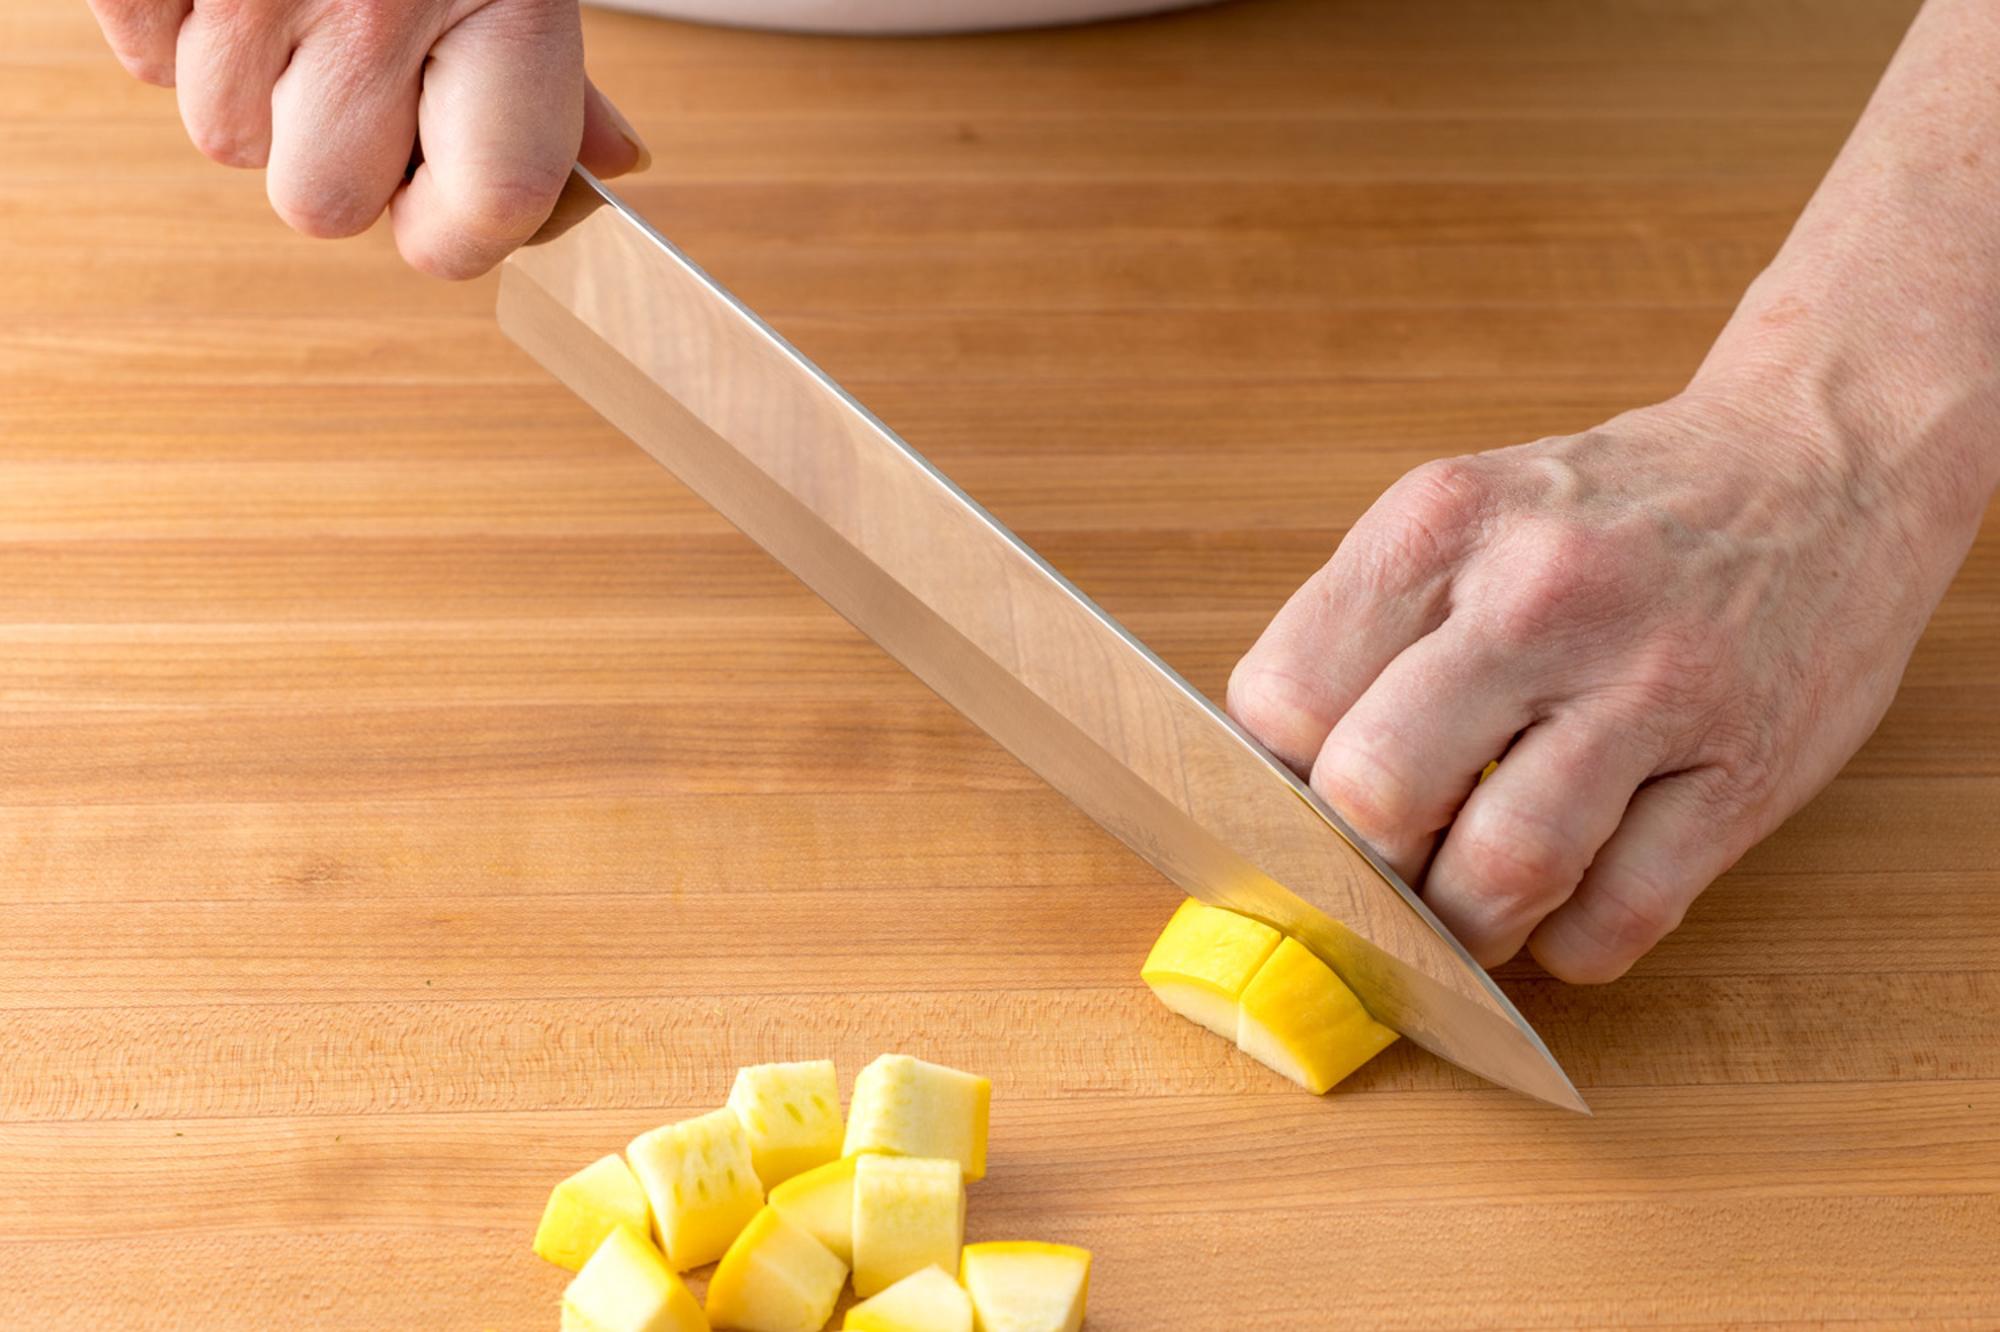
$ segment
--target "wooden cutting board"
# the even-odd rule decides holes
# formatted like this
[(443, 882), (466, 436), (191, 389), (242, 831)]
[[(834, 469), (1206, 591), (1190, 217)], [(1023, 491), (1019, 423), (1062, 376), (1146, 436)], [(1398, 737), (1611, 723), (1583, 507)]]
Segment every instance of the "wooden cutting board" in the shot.
[[(0, 1326), (42, 1329), (553, 1328), (562, 1276), (526, 1247), (548, 1185), (644, 1128), (719, 1104), (739, 1062), (904, 1049), (994, 1077), (994, 1168), (973, 1198), (973, 1235), (1059, 1238), (1095, 1249), (1095, 1329), (2000, 1322), (2000, 532), (1981, 539), (1879, 734), (1829, 792), (1703, 899), (1680, 932), (1616, 986), (1571, 990), (1516, 963), (1502, 977), (1598, 1109), (1593, 1120), (1548, 1111), (1398, 1047), (1324, 1102), (1306, 1097), (1155, 1006), (1135, 973), (1178, 894), (1036, 782), (528, 363), (490, 323), (491, 285), (445, 289), (402, 272), (381, 235), (343, 246), (295, 240), (265, 213), (257, 178), (208, 166), (183, 143), (168, 94), (126, 82), (72, 0), (12, 0), (0, 14)], [(1422, 459), (1581, 428), (1679, 385), (1836, 150), (1911, 7), (1864, 0), (1249, 1), (1171, 19), (1000, 40), (840, 44), (591, 17), (594, 69), (658, 150), (635, 202), (1202, 687), (1218, 692), (1234, 657), (1380, 489)]]

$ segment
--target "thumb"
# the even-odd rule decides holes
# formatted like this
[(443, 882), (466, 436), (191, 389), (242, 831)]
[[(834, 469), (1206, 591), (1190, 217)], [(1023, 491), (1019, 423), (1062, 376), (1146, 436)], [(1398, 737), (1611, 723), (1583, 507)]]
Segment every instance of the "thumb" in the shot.
[(594, 84), (586, 81), (584, 130), (578, 154), (578, 162), (595, 176), (606, 179), (647, 169), (651, 164), (651, 153), (629, 121)]

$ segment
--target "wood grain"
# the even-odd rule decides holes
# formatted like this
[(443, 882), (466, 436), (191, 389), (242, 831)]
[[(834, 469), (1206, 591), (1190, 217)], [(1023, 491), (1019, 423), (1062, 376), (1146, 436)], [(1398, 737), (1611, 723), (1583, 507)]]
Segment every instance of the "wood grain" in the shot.
[[(121, 76), (77, 3), (25, 0), (0, 9), (0, 1146), (0, 1325), (45, 1328), (551, 1328), (562, 1276), (526, 1250), (547, 1184), (644, 1127), (717, 1103), (741, 1061), (905, 1048), (996, 1076), (994, 1166), (971, 1211), (974, 1234), (1066, 1238), (1095, 1248), (1093, 1328), (1995, 1326), (2000, 1302), (2000, 534), (1980, 539), (1879, 733), (1835, 785), (1707, 895), (1675, 936), (1616, 986), (1573, 990), (1517, 961), (1500, 975), (1598, 1108), (1590, 1121), (1545, 1111), (1399, 1046), (1323, 1103), (1306, 1098), (1153, 1004), (1135, 969), (1176, 893), (959, 719), (524, 360), (490, 323), (491, 284), (441, 288), (402, 272), (380, 233), (337, 247), (296, 240), (266, 213), (258, 180), (201, 163), (175, 126), (171, 96)], [(1907, 0), (1246, 1), (1165, 20), (995, 39), (864, 43), (785, 39), (591, 15), (594, 70), (657, 148), (637, 204), (1206, 690), (1218, 691), (1236, 654), (1384, 485), (1424, 458), (1577, 429), (1676, 388), (1810, 191), (1911, 12)]]

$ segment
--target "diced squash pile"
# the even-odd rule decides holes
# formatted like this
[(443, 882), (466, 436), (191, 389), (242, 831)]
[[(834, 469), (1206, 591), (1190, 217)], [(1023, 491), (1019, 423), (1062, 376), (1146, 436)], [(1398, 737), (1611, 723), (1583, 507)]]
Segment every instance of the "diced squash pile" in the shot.
[[(844, 1127), (832, 1061), (757, 1065), (740, 1070), (725, 1107), (639, 1135), (620, 1156), (605, 1156), (555, 1186), (534, 1239), (536, 1253), (577, 1273), (562, 1296), (562, 1332), (822, 1332), (851, 1274), (858, 1300), (845, 1315), (845, 1332), (1072, 1332), (1083, 1322), (1089, 1252), (1059, 1244), (964, 1244), (966, 1185), (985, 1174), (990, 1096), (987, 1079), (894, 1053), (870, 1063), (856, 1078)], [(700, 1303), (680, 1273), (716, 1262)]]
[(1327, 965), (1303, 945), (1262, 922), (1190, 899), (1182, 904), (1155, 943), (1142, 969), (1142, 979), (1170, 1009), (1233, 1041), (1245, 1053), (1317, 1095), (1324, 1093), (1394, 1041), (1397, 1033), (1373, 1019), (1357, 997)]

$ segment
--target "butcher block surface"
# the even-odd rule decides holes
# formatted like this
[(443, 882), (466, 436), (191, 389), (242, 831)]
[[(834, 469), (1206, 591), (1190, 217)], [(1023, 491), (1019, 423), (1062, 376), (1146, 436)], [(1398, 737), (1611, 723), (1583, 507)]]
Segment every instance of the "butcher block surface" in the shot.
[[(741, 1062), (910, 1052), (993, 1077), (992, 1173), (972, 1190), (971, 1237), (1063, 1240), (1092, 1248), (1094, 1329), (2000, 1323), (2000, 532), (1981, 537), (1877, 735), (1828, 791), (1698, 902), (1680, 931), (1616, 985), (1570, 989), (1517, 961), (1499, 975), (1597, 1110), (1573, 1117), (1483, 1084), (1404, 1044), (1315, 1100), (1158, 1006), (1136, 972), (1179, 893), (1034, 779), (538, 370), (496, 330), (490, 280), (452, 288), (407, 273), (381, 231), (345, 245), (295, 239), (264, 209), (259, 178), (206, 164), (183, 140), (169, 94), (127, 80), (74, 0), (10, 0), (0, 12), (0, 1327), (29, 1329), (553, 1329), (564, 1275), (527, 1248), (549, 1185), (646, 1128), (718, 1105)], [(586, 20), (595, 73), (657, 151), (631, 201), (1203, 689), (1218, 696), (1233, 659), (1383, 487), (1421, 460), (1583, 428), (1680, 385), (1831, 159), (1912, 9), (1876, 0), (1248, 0), (1179, 16), (1065, 33), (867, 44), (726, 32), (599, 13)]]

